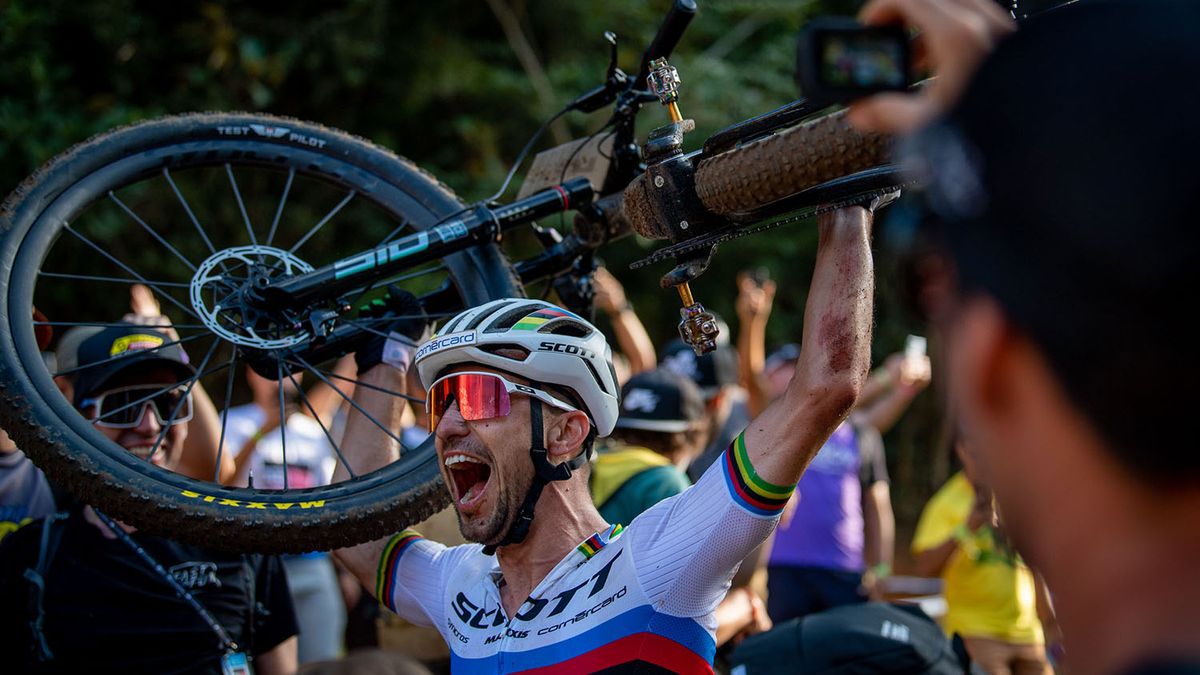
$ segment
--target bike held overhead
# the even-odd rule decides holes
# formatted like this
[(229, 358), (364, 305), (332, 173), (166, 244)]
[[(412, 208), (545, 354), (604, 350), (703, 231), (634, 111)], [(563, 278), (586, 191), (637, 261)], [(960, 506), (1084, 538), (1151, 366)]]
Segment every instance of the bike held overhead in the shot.
[[(540, 154), (522, 196), (507, 204), (489, 200), (468, 206), (421, 169), (368, 141), (301, 120), (245, 113), (184, 114), (142, 122), (101, 134), (61, 154), (24, 182), (0, 207), (0, 319), (0, 373), (15, 405), (0, 408), (3, 426), (50, 478), (147, 531), (242, 550), (298, 552), (368, 541), (425, 518), (448, 503), (432, 444), (407, 446), (396, 462), (370, 470), (348, 463), (337, 417), (301, 388), (297, 408), (316, 423), (308, 436), (327, 439), (349, 479), (312, 487), (284, 483), (280, 489), (261, 489), (217, 472), (244, 448), (221, 439), (212, 472), (197, 477), (134, 461), (85, 421), (53, 384), (85, 368), (49, 369), (34, 334), (56, 331), (50, 349), (60, 348), (72, 328), (103, 329), (120, 313), (113, 290), (144, 285), (170, 320), (172, 339), (197, 366), (190, 382), (206, 412), (233, 408), (241, 397), (237, 373), (247, 367), (267, 379), (319, 384), (344, 410), (355, 407), (337, 360), (380, 337), (380, 327), (401, 316), (394, 309), (368, 310), (395, 285), (421, 300), (411, 313), (439, 321), (492, 299), (521, 296), (529, 285), (545, 282), (568, 310), (581, 315), (591, 310), (596, 249), (661, 215), (644, 233), (671, 242), (653, 255), (675, 263), (662, 282), (680, 290), (685, 337), (701, 350), (715, 344), (713, 316), (691, 295), (688, 283), (704, 270), (717, 242), (748, 233), (744, 223), (784, 214), (770, 226), (876, 199), (897, 183), (894, 170), (884, 168), (881, 139), (864, 140), (838, 117), (796, 127), (798, 104), (728, 128), (701, 151), (684, 153), (681, 139), (692, 126), (679, 112), (680, 76), (666, 61), (697, 8), (691, 0), (676, 0), (632, 78), (611, 62), (604, 84), (567, 104), (561, 112), (609, 110), (610, 119), (590, 138)], [(673, 119), (639, 144), (635, 124), (639, 111), (657, 99), (669, 104)], [(499, 243), (502, 234), (531, 228), (542, 251), (511, 261)], [(800, 175), (776, 176), (779, 160), (801, 151), (838, 161), (788, 163), (812, 167)], [(538, 219), (569, 210), (578, 212), (572, 229), (564, 233), (535, 225)], [(290, 444), (283, 424), (278, 455), (285, 464), (298, 456), (301, 438)], [(389, 393), (417, 404), (425, 393), (401, 386)], [(416, 437), (378, 418), (375, 424), (399, 440)], [(581, 154), (592, 168), (583, 174), (571, 172)], [(218, 418), (219, 434), (228, 437), (230, 419)], [(34, 304), (50, 318), (30, 322)]]

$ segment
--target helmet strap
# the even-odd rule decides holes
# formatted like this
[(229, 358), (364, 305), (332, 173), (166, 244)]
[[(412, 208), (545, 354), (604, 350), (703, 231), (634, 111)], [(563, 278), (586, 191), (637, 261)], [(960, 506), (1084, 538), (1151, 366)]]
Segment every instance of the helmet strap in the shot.
[(487, 555), (493, 555), (498, 547), (522, 543), (528, 535), (534, 515), (536, 504), (548, 482), (567, 480), (589, 460), (589, 453), (581, 452), (576, 458), (556, 465), (551, 463), (548, 458), (548, 452), (544, 445), (544, 431), (542, 403), (536, 399), (530, 398), (531, 429), (532, 435), (530, 454), (535, 470), (534, 477), (516, 518), (503, 539), (497, 544), (484, 546), (483, 553)]

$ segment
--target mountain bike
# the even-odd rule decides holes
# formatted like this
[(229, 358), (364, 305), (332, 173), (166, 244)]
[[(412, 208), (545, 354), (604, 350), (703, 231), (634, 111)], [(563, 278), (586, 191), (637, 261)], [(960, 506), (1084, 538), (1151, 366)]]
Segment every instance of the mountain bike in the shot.
[[(389, 534), (448, 505), (431, 440), (407, 444), (396, 429), (385, 429), (403, 448), (397, 463), (325, 486), (288, 485), (287, 432), (283, 431), (284, 488), (227, 487), (160, 469), (110, 442), (66, 399), (55, 382), (80, 371), (47, 362), (38, 337), (116, 324), (133, 283), (151, 288), (170, 320), (171, 344), (183, 345), (199, 374), (183, 383), (189, 393), (202, 386), (223, 410), (233, 405), (236, 379), (247, 368), (271, 380), (324, 384), (351, 407), (350, 378), (333, 365), (399, 316), (365, 310), (392, 285), (415, 294), (433, 321), (494, 298), (522, 295), (527, 286), (543, 280), (569, 310), (587, 311), (595, 251), (633, 231), (666, 244), (638, 264), (675, 263), (663, 275), (663, 286), (680, 290), (682, 334), (699, 350), (712, 347), (715, 324), (688, 288), (723, 241), (894, 192), (901, 180), (887, 159), (887, 139), (851, 131), (839, 112), (814, 118), (815, 106), (804, 99), (715, 133), (697, 151), (684, 151), (684, 136), (695, 126), (679, 112), (678, 75), (666, 61), (697, 9), (694, 0), (676, 0), (632, 76), (618, 68), (614, 35), (606, 79), (556, 114), (609, 112), (608, 120), (595, 134), (538, 154), (515, 201), (464, 204), (436, 178), (388, 150), (338, 130), (294, 119), (247, 113), (197, 113), (160, 118), (99, 134), (57, 156), (22, 183), (0, 207), (0, 397), (0, 423), (36, 463), (79, 498), (145, 530), (190, 542), (245, 551), (292, 552), (345, 546)], [(639, 112), (654, 101), (665, 105), (672, 118), (640, 144), (633, 129)], [(530, 231), (540, 250), (520, 257), (505, 250), (503, 240)], [(569, 210), (576, 216), (565, 234), (537, 221)], [(341, 461), (336, 420), (319, 428)], [(315, 413), (302, 387), (296, 406)], [(155, 392), (124, 405), (141, 407)], [(422, 397), (396, 391), (420, 407)]]

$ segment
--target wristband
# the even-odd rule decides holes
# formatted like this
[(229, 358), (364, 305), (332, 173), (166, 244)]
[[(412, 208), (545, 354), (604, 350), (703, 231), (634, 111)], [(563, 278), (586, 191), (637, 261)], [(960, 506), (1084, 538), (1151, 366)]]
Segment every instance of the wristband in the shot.
[(892, 568), (890, 564), (885, 562), (881, 562), (875, 565), (874, 565), (869, 568), (870, 572), (876, 580), (882, 579), (891, 576), (892, 572)]

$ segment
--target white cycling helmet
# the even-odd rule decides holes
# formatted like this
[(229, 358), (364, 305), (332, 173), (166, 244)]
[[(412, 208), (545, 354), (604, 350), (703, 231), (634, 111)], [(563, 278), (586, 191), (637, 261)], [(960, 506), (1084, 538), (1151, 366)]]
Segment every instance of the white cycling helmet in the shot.
[[(524, 377), (534, 382), (559, 386), (571, 391), (582, 400), (599, 436), (607, 436), (614, 428), (618, 414), (619, 387), (612, 364), (611, 350), (603, 334), (589, 322), (548, 302), (521, 298), (510, 298), (494, 301), (465, 311), (455, 316), (417, 350), (415, 360), (422, 383), (431, 383), (448, 367), (463, 364), (478, 364)], [(508, 348), (527, 353), (523, 360), (501, 355), (496, 351)]]

